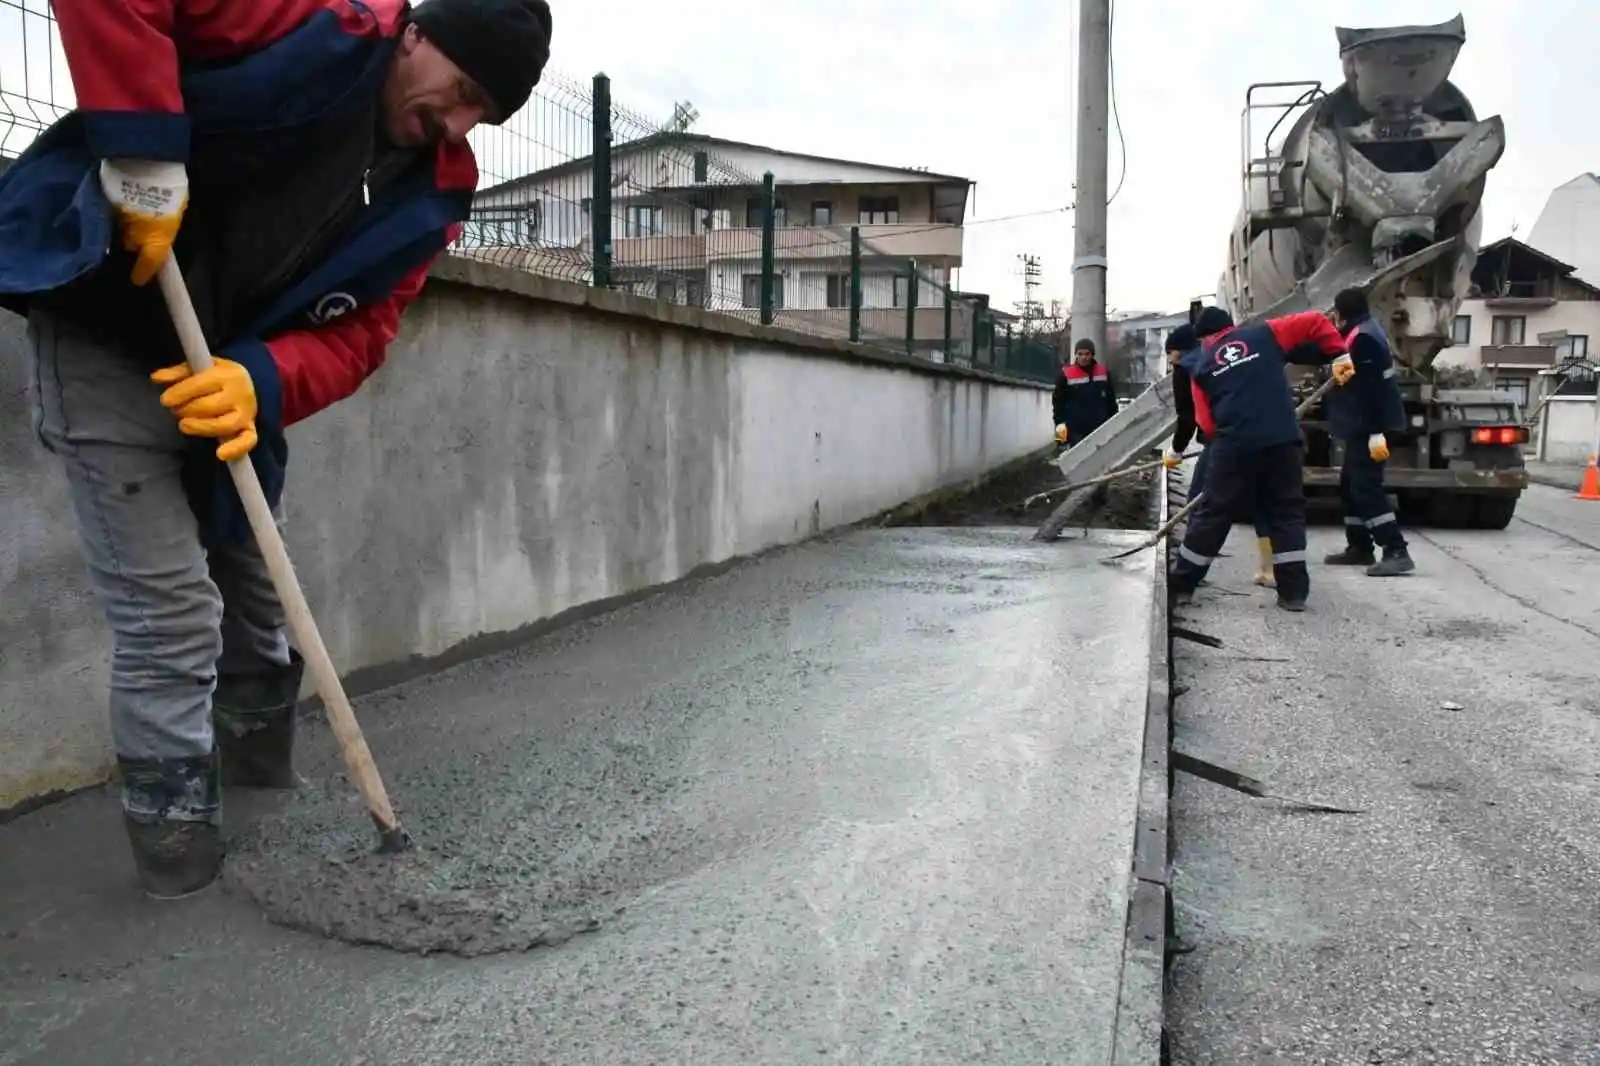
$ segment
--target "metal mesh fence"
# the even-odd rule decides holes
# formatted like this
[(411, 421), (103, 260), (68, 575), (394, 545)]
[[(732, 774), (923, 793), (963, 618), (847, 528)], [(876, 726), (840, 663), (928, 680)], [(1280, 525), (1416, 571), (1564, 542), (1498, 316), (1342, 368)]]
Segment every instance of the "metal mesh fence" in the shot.
[[(610, 82), (603, 74), (584, 81), (548, 70), (527, 105), (503, 126), (478, 128), (469, 135), (481, 174), (473, 210), (452, 252), (519, 270), (827, 337), (864, 343), (918, 357), (1039, 376), (1034, 355), (1006, 342), (983, 298), (952, 289), (952, 267), (960, 261), (960, 245), (919, 263), (916, 251), (918, 235), (954, 228), (949, 222), (902, 226), (862, 207), (858, 219), (842, 217), (816, 190), (776, 183), (754, 169), (765, 150), (687, 132), (694, 116), (682, 112), (656, 119), (612, 100)], [(0, 156), (14, 157), (74, 104), (71, 84), (48, 0), (0, 0)]]
[(71, 109), (72, 89), (48, 0), (0, 0), (0, 156), (16, 157), (37, 135)]

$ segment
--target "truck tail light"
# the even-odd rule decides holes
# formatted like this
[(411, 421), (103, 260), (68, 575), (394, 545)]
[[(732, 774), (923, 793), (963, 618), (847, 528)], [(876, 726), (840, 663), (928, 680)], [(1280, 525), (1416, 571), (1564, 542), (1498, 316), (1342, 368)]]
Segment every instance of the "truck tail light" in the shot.
[(1530, 440), (1530, 433), (1525, 427), (1515, 426), (1502, 426), (1498, 427), (1478, 427), (1473, 430), (1471, 439), (1474, 444), (1487, 445), (1512, 445), (1526, 443)]

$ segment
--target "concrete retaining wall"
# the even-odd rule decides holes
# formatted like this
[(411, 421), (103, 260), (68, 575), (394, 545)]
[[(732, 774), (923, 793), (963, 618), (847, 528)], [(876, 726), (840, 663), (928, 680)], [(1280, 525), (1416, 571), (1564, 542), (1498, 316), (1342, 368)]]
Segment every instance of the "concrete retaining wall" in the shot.
[(1594, 397), (1558, 397), (1550, 398), (1542, 415), (1539, 431), (1539, 456), (1542, 461), (1559, 464), (1580, 464), (1586, 462), (1594, 447), (1596, 420), (1596, 401)]
[[(288, 515), (290, 548), (331, 652), (345, 672), (439, 656), (485, 635), (508, 633), (579, 607), (678, 579), (696, 569), (858, 521), (926, 493), (965, 483), (1050, 441), (1049, 394), (1040, 386), (760, 327), (458, 260), (441, 263), (381, 371), (358, 396), (292, 430)], [(87, 589), (60, 470), (33, 439), (25, 394), (28, 369), (20, 320), (3, 314), (0, 330), (0, 807), (100, 780), (111, 766), (104, 721), (108, 636)]]

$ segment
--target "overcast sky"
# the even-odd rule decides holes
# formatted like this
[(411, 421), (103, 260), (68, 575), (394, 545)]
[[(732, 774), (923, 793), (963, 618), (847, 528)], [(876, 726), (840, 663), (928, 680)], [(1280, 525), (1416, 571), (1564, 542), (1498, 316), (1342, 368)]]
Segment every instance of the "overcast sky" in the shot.
[[(1070, 203), (1074, 171), (1076, 3), (1045, 0), (856, 0), (847, 4), (801, 3), (764, 8), (743, 2), (568, 4), (555, 0), (554, 63), (585, 77), (602, 68), (612, 77), (616, 99), (668, 114), (673, 99), (690, 98), (701, 113), (697, 131), (791, 149), (960, 174), (978, 182), (969, 221), (1054, 209)], [(1452, 76), (1483, 117), (1499, 112), (1507, 122), (1508, 150), (1489, 178), (1485, 240), (1505, 235), (1516, 221), (1526, 236), (1552, 186), (1600, 166), (1599, 2), (1578, 0), (1343, 0), (1335, 5), (1259, 0), (1117, 0), (1113, 49), (1117, 100), (1127, 146), (1127, 177), (1109, 212), (1109, 302), (1119, 309), (1181, 309), (1190, 297), (1215, 289), (1240, 196), (1239, 117), (1248, 83), (1321, 78), (1330, 88), (1341, 78), (1334, 27), (1438, 22), (1463, 13), (1468, 39)], [(1016, 255), (1029, 251), (1043, 259), (1044, 297), (1071, 298), (1072, 215), (1061, 212), (968, 228), (962, 288), (993, 293), (1002, 307), (1022, 296)], [(1122, 168), (1113, 131), (1110, 181), (1114, 187)]]
[[(848, 4), (806, 2), (769, 8), (728, 0), (663, 5), (632, 0), (586, 5), (554, 0), (553, 67), (584, 82), (598, 69), (611, 75), (615, 101), (665, 120), (675, 99), (691, 99), (699, 110), (698, 132), (802, 151), (894, 165), (918, 165), (975, 179), (960, 287), (992, 293), (1002, 307), (1021, 297), (1018, 254), (1041, 256), (1045, 298), (1070, 299), (1072, 243), (1071, 187), (1074, 179), (1076, 4), (1059, 0), (991, 0), (986, 5), (939, 0), (856, 0)], [(1215, 287), (1240, 196), (1239, 115), (1249, 82), (1319, 78), (1331, 87), (1340, 76), (1334, 27), (1438, 22), (1463, 13), (1469, 38), (1452, 76), (1483, 116), (1500, 113), (1508, 125), (1508, 151), (1489, 178), (1485, 240), (1505, 235), (1516, 222), (1527, 235), (1550, 188), (1600, 165), (1600, 72), (1595, 63), (1600, 7), (1595, 1), (1353, 0), (1323, 5), (1268, 0), (1118, 0), (1114, 39), (1116, 98), (1126, 145), (1126, 176), (1110, 210), (1110, 302), (1116, 310), (1174, 310)], [(0, 2), (0, 83), (16, 92), (21, 69), (17, 0)], [(539, 135), (557, 151), (579, 137), (581, 121), (573, 116)], [(1110, 181), (1114, 188), (1125, 166), (1113, 131)], [(37, 96), (42, 54), (35, 32), (29, 37)]]

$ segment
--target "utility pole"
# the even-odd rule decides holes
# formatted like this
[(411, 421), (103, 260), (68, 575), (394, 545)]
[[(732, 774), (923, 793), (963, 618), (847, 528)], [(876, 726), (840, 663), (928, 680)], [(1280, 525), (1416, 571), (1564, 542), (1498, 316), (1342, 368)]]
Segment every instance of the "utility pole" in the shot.
[(1081, 338), (1092, 339), (1102, 359), (1106, 351), (1107, 196), (1108, 192), (1110, 0), (1079, 0), (1078, 107), (1076, 135), (1077, 144), (1072, 308), (1070, 344)]

